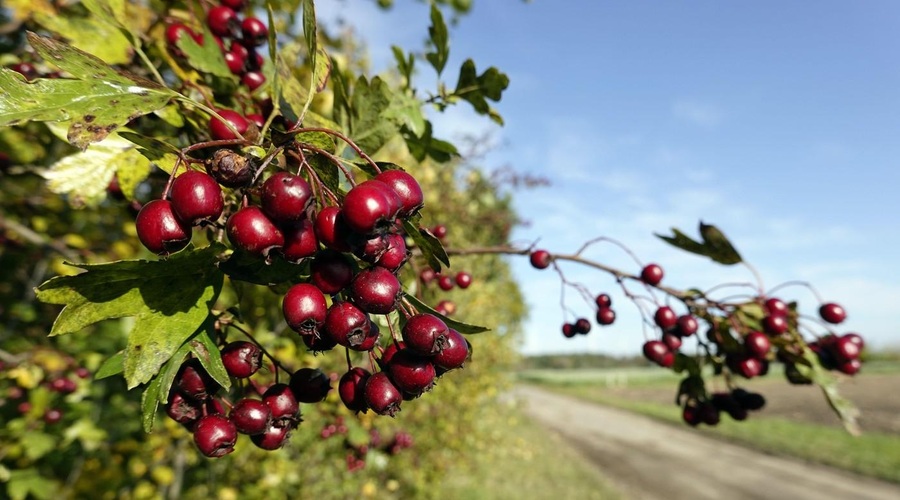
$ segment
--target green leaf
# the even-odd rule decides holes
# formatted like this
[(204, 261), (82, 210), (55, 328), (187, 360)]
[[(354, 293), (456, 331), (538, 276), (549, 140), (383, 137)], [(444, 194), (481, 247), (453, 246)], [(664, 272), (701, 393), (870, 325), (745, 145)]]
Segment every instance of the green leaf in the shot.
[(68, 445), (78, 439), (84, 449), (89, 452), (97, 450), (103, 444), (107, 441), (108, 435), (106, 431), (100, 427), (87, 417), (82, 417), (64, 431), (64, 445)]
[(71, 121), (67, 135), (69, 142), (84, 150), (90, 143), (101, 141), (114, 130), (135, 118), (161, 108), (178, 94), (160, 85), (137, 76), (118, 72), (99, 59), (61, 42), (39, 36), (29, 32), (27, 36), (31, 44), (45, 60), (72, 74), (77, 79), (39, 79), (29, 82), (17, 72), (0, 67), (0, 126), (14, 125), (28, 121)]
[(852, 435), (857, 436), (861, 434), (858, 419), (860, 415), (860, 411), (852, 402), (840, 395), (837, 386), (837, 378), (820, 364), (818, 355), (807, 347), (803, 347), (803, 359), (806, 363), (796, 363), (795, 365), (801, 375), (808, 378), (820, 387), (826, 399), (841, 421), (846, 431)]
[(58, 491), (59, 487), (58, 482), (52, 479), (42, 476), (36, 468), (26, 468), (28, 469), (11, 470), (8, 482), (6, 486), (6, 490), (11, 500), (25, 500), (32, 497), (38, 500), (46, 500), (58, 495)]
[(161, 377), (155, 377), (148, 385), (142, 395), (142, 424), (145, 432), (150, 433), (153, 427), (159, 402), (159, 398), (161, 383)]
[(185, 360), (191, 352), (192, 347), (190, 342), (203, 330), (199, 330), (180, 346), (160, 370), (156, 378), (159, 380), (159, 387), (157, 395), (158, 402), (164, 404), (168, 402), (168, 397), (172, 385)]
[(411, 132), (408, 128), (404, 128), (402, 132), (408, 148), (412, 156), (419, 161), (423, 161), (426, 157), (430, 157), (437, 162), (441, 163), (449, 161), (453, 158), (461, 155), (453, 144), (433, 137), (432, 124), (427, 119), (424, 123), (425, 127), (421, 136), (417, 136)]
[(438, 317), (449, 327), (454, 329), (463, 334), (477, 334), (491, 330), (486, 327), (463, 323), (445, 316), (439, 313), (413, 295), (404, 292), (404, 297), (411, 303), (421, 312), (426, 312), (434, 315)]
[[(95, 206), (107, 198), (107, 187), (114, 174), (118, 174), (119, 183), (125, 196), (132, 200), (137, 185), (146, 178), (150, 171), (150, 162), (135, 148), (133, 144), (114, 133), (102, 143), (89, 146), (86, 150), (63, 157), (42, 174), (47, 179), (49, 188), (53, 193), (69, 195), (73, 207)], [(50, 129), (57, 135), (64, 138), (64, 128), (51, 124)]]
[(90, 15), (82, 17), (71, 15), (72, 13), (51, 15), (37, 12), (34, 19), (45, 28), (69, 40), (72, 46), (93, 55), (109, 64), (125, 64), (131, 61), (132, 55), (132, 47), (130, 42), (115, 25), (98, 16)]
[(469, 102), (478, 114), (487, 115), (494, 121), (502, 125), (503, 121), (499, 114), (491, 108), (487, 101), (490, 100), (496, 102), (500, 100), (503, 92), (509, 85), (509, 77), (494, 67), (490, 67), (478, 76), (475, 64), (472, 59), (467, 59), (460, 68), (460, 73), (454, 95)]
[(105, 378), (122, 373), (124, 370), (124, 351), (120, 351), (105, 360), (94, 375), (94, 379), (97, 380)]
[(312, 66), (315, 66), (315, 58), (317, 54), (317, 22), (316, 18), (314, 0), (303, 0), (303, 14), (302, 18), (303, 28), (303, 33), (306, 44), (307, 52), (311, 58)]
[(32, 461), (37, 460), (56, 448), (57, 446), (57, 439), (53, 436), (36, 430), (34, 431), (28, 431), (23, 434), (21, 438), (21, 442), (24, 448), (26, 456)]
[(87, 271), (79, 275), (54, 277), (37, 288), (37, 296), (42, 302), (65, 305), (51, 328), (51, 336), (76, 332), (87, 326), (105, 319), (133, 316), (135, 320), (125, 353), (124, 372), (129, 389), (150, 380), (179, 347), (203, 324), (222, 286), (224, 275), (215, 265), (223, 248), (218, 244), (203, 249), (183, 251), (163, 261), (123, 261), (94, 265), (77, 265)]
[(415, 59), (412, 53), (406, 55), (401, 47), (394, 45), (391, 48), (397, 64), (398, 72), (406, 79), (406, 88), (410, 88), (414, 67)]
[(408, 129), (415, 135), (419, 135), (425, 132), (425, 119), (422, 109), (422, 102), (415, 97), (402, 92), (398, 92), (393, 95), (390, 105), (382, 114), (384, 118)]
[(371, 154), (377, 151), (399, 131), (398, 114), (387, 111), (394, 100), (391, 88), (377, 76), (370, 81), (361, 75), (354, 86), (350, 107), (353, 113), (350, 130), (350, 136), (361, 149)]
[(221, 354), (215, 340), (214, 317), (210, 316), (205, 328), (189, 341), (191, 351), (201, 364), (208, 374), (220, 385), (227, 390), (231, 385), (231, 379), (225, 368), (221, 358)]
[(702, 242), (695, 241), (676, 228), (672, 228), (673, 236), (655, 235), (671, 245), (688, 252), (708, 257), (714, 261), (724, 265), (733, 265), (742, 262), (742, 258), (722, 232), (714, 226), (705, 224), (701, 221), (699, 225), (699, 231), (703, 240)]
[(242, 251), (235, 251), (224, 261), (219, 264), (219, 269), (232, 279), (267, 286), (272, 286), (297, 281), (301, 275), (304, 268), (302, 265), (293, 264), (279, 258), (274, 259), (268, 263), (257, 255), (250, 254)]
[(202, 72), (225, 78), (233, 78), (233, 75), (226, 63), (222, 52), (215, 40), (214, 37), (204, 25), (203, 36), (203, 42), (199, 43), (191, 36), (182, 36), (177, 41), (178, 48), (184, 53), (190, 67)]
[(449, 57), (449, 39), (448, 30), (442, 14), (436, 4), (432, 3), (430, 16), (432, 25), (429, 28), (430, 39), (434, 50), (430, 51), (425, 54), (426, 58), (439, 75), (443, 70)]
[(411, 237), (432, 269), (439, 273), (442, 264), (449, 267), (449, 258), (444, 249), (439, 239), (425, 229), (417, 227), (408, 220), (404, 220), (403, 225), (407, 235)]
[[(178, 159), (179, 149), (163, 141), (132, 132), (128, 131), (121, 131), (119, 136), (138, 146), (137, 151), (153, 164), (170, 174), (171, 173)], [(120, 185), (122, 181), (120, 178)]]

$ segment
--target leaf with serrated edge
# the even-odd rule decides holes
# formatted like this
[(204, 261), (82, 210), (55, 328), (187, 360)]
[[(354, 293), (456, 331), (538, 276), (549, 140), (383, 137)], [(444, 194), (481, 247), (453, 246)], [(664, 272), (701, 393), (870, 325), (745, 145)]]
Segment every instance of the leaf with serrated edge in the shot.
[(198, 358), (201, 364), (206, 371), (218, 384), (227, 390), (231, 385), (231, 381), (222, 361), (219, 349), (214, 339), (215, 331), (213, 327), (214, 321), (214, 317), (210, 316), (206, 324), (204, 329), (188, 342), (192, 353)]
[(228, 67), (221, 50), (208, 29), (204, 28), (203, 33), (203, 44), (199, 43), (191, 36), (182, 36), (177, 41), (177, 46), (185, 55), (190, 66), (196, 70), (225, 78), (232, 78), (233, 75)]
[(719, 263), (726, 265), (733, 265), (742, 262), (742, 258), (732, 244), (718, 228), (712, 225), (705, 224), (701, 221), (699, 224), (699, 232), (707, 249), (707, 253), (710, 258)]
[(91, 142), (101, 141), (112, 131), (137, 117), (161, 108), (178, 94), (160, 85), (137, 76), (120, 73), (99, 59), (61, 42), (39, 36), (29, 32), (28, 37), (30, 43), (45, 60), (72, 74), (77, 79), (39, 79), (29, 82), (17, 72), (0, 67), (0, 126), (13, 125), (29, 121), (72, 121), (67, 136), (70, 143), (84, 150)]
[(434, 315), (441, 319), (447, 326), (454, 329), (463, 334), (476, 334), (488, 331), (490, 331), (490, 329), (486, 327), (464, 323), (449, 318), (439, 313), (414, 296), (404, 292), (404, 297), (410, 302), (421, 312), (426, 312)]
[(440, 10), (435, 3), (432, 3), (430, 16), (432, 23), (429, 29), (430, 40), (434, 47), (434, 51), (430, 51), (426, 53), (426, 58), (439, 75), (443, 70), (449, 57), (449, 39), (448, 30), (442, 14)]
[[(160, 389), (157, 398), (160, 403), (166, 404), (168, 401), (168, 395), (178, 373), (185, 360), (191, 351), (190, 341), (187, 341), (181, 345), (159, 371), (157, 378), (160, 382)], [(196, 337), (195, 334), (192, 338)]]
[(36, 14), (35, 20), (46, 29), (61, 36), (69, 41), (71, 45), (95, 56), (109, 64), (124, 64), (130, 62), (132, 55), (132, 45), (117, 27), (96, 16), (91, 15), (83, 17), (68, 15), (50, 15)]
[(37, 288), (37, 298), (43, 302), (65, 305), (51, 328), (51, 336), (76, 332), (89, 325), (105, 319), (132, 316), (136, 318), (129, 337), (124, 362), (125, 377), (129, 388), (147, 382), (171, 356), (197, 329), (204, 321), (221, 288), (224, 276), (214, 264), (224, 247), (215, 245), (201, 250), (187, 250), (172, 256), (166, 261), (124, 261), (94, 265), (78, 265), (87, 271), (75, 276), (54, 277)]

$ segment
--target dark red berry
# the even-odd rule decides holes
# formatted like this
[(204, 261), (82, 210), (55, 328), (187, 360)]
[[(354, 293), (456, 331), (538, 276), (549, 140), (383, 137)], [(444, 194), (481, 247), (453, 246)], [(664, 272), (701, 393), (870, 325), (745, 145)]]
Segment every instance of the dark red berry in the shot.
[(368, 408), (365, 398), (364, 392), (366, 383), (371, 375), (369, 371), (359, 367), (353, 367), (340, 378), (338, 390), (341, 400), (348, 409), (357, 413), (365, 413)]
[(370, 334), (371, 324), (368, 315), (351, 302), (335, 302), (328, 310), (324, 325), (324, 329), (337, 343), (346, 347), (355, 348), (361, 346)]
[(846, 313), (843, 307), (835, 303), (825, 303), (819, 307), (819, 313), (822, 319), (831, 324), (838, 324), (842, 322), (846, 319)]
[(284, 297), (282, 305), (283, 313), (288, 326), (302, 335), (314, 335), (325, 322), (328, 308), (322, 291), (314, 285), (306, 283), (298, 283), (290, 288)]
[(563, 335), (567, 338), (574, 338), (577, 333), (574, 323), (564, 323), (561, 328)]
[(264, 450), (272, 451), (281, 448), (287, 442), (290, 437), (291, 432), (293, 428), (290, 426), (277, 426), (272, 424), (263, 433), (250, 436), (252, 442), (258, 447)]
[(192, 358), (183, 363), (176, 375), (174, 385), (187, 396), (202, 401), (213, 395), (219, 390), (220, 386), (206, 371), (203, 367), (198, 358)]
[(747, 355), (734, 355), (726, 357), (726, 362), (733, 372), (737, 373), (745, 378), (749, 379), (757, 376), (761, 374), (763, 367), (763, 363), (757, 358)]
[(388, 193), (394, 193), (385, 183), (372, 180), (364, 182), (353, 187), (345, 197), (342, 208), (343, 217), (350, 229), (362, 234), (368, 234), (387, 231), (393, 225), (399, 206), (390, 197)]
[(720, 410), (711, 402), (708, 401), (703, 403), (699, 406), (699, 410), (701, 421), (707, 425), (712, 426), (716, 426), (720, 421)]
[(607, 294), (603, 293), (596, 296), (595, 301), (596, 305), (600, 308), (607, 308), (611, 307), (611, 297)]
[(185, 36), (195, 37), (196, 35), (192, 29), (183, 23), (174, 23), (166, 26), (165, 35), (166, 41), (171, 47), (176, 47), (178, 40)]
[(263, 184), (260, 196), (263, 211), (271, 220), (278, 224), (289, 224), (306, 218), (307, 211), (314, 199), (311, 187), (302, 177), (281, 170), (269, 177)]
[(472, 277), (470, 273), (464, 272), (460, 272), (456, 274), (455, 279), (456, 284), (459, 288), (464, 289), (468, 288), (472, 282)]
[(317, 353), (332, 350), (338, 343), (324, 330), (312, 335), (301, 335), (301, 338), (309, 350), (314, 353)]
[(591, 324), (588, 319), (584, 318), (578, 318), (574, 324), (575, 333), (584, 335), (590, 332), (591, 328)]
[(682, 418), (684, 422), (693, 427), (695, 427), (702, 422), (702, 418), (700, 412), (700, 406), (693, 404), (686, 404), (683, 409), (682, 414)]
[(452, 277), (444, 275), (438, 275), (438, 285), (442, 290), (447, 291), (451, 290), (454, 286), (454, 281)]
[(136, 232), (142, 244), (150, 251), (159, 255), (167, 255), (185, 248), (191, 240), (191, 229), (189, 225), (181, 221), (173, 212), (171, 203), (167, 200), (152, 200), (142, 207), (135, 220)]
[(212, 7), (208, 12), (207, 17), (207, 24), (213, 34), (223, 37), (232, 37), (236, 34), (239, 24), (238, 15), (232, 8), (222, 5)]
[(654, 318), (656, 325), (660, 327), (663, 331), (667, 331), (675, 327), (679, 318), (674, 311), (668, 306), (660, 306), (655, 313)]
[(229, 419), (217, 414), (209, 414), (200, 418), (197, 422), (194, 428), (193, 435), (194, 441), (201, 453), (208, 457), (220, 457), (228, 454), (232, 452), (237, 439), (237, 430), (235, 426)]
[(238, 432), (248, 435), (255, 435), (264, 433), (272, 423), (272, 416), (271, 411), (267, 405), (262, 401), (257, 399), (244, 398), (235, 403), (230, 412), (229, 417), (234, 424)]
[(335, 294), (341, 291), (351, 283), (355, 274), (355, 267), (352, 261), (342, 253), (334, 250), (326, 249), (317, 253), (312, 263), (310, 270), (312, 282), (325, 293), (330, 294)]
[(191, 170), (177, 177), (172, 183), (169, 198), (171, 202), (171, 207), (176, 216), (182, 221), (189, 224), (197, 224), (203, 221), (215, 221), (220, 217), (224, 208), (224, 200), (221, 187), (211, 176), (205, 173)]
[(232, 73), (238, 75), (242, 75), (246, 70), (246, 57), (242, 58), (239, 53), (236, 53), (232, 51), (228, 51), (223, 54), (227, 66)]
[(764, 304), (764, 308), (769, 315), (776, 316), (785, 316), (788, 314), (789, 310), (788, 306), (781, 300), (773, 297), (766, 300)]
[(308, 220), (301, 220), (301, 221), (283, 228), (283, 233), (285, 241), (282, 250), (282, 254), (285, 259), (290, 262), (299, 263), (304, 259), (315, 255), (318, 249), (318, 242), (314, 230), (313, 223)]
[(284, 235), (276, 226), (263, 212), (259, 207), (247, 206), (232, 214), (225, 225), (229, 240), (234, 246), (249, 253), (267, 256), (273, 249), (280, 248), (284, 245)]
[(768, 354), (771, 347), (771, 343), (768, 336), (762, 332), (752, 331), (744, 339), (744, 344), (745, 352), (751, 356), (760, 360), (765, 359)]
[(256, 373), (262, 364), (262, 351), (256, 344), (246, 341), (234, 341), (225, 346), (221, 352), (222, 361), (225, 368), (229, 375), (236, 378), (247, 378)]
[(386, 237), (387, 243), (387, 247), (375, 263), (380, 266), (385, 268), (393, 272), (397, 272), (408, 260), (411, 254), (407, 248), (405, 238), (399, 234), (388, 234)]
[(262, 129), (265, 125), (266, 119), (262, 114), (249, 114), (244, 117), (258, 127), (256, 128)]
[(783, 334), (788, 328), (788, 324), (786, 316), (778, 315), (769, 315), (764, 318), (762, 323), (765, 333), (773, 336)]
[(375, 180), (383, 182), (391, 188), (399, 197), (401, 201), (401, 208), (397, 215), (398, 217), (407, 218), (418, 212), (422, 207), (424, 203), (424, 195), (418, 182), (409, 174), (404, 171), (395, 169), (383, 171), (375, 177)]
[(314, 228), (319, 241), (329, 248), (339, 252), (349, 252), (351, 249), (349, 244), (349, 240), (352, 232), (345, 222), (340, 207), (324, 207), (317, 215), (315, 221)]
[(418, 396), (432, 388), (436, 374), (434, 366), (429, 357), (419, 355), (405, 348), (397, 352), (388, 364), (388, 369), (390, 376), (396, 387), (403, 392), (413, 396)]
[(295, 427), (299, 420), (299, 404), (293, 393), (288, 385), (283, 383), (278, 383), (269, 387), (265, 392), (262, 397), (263, 402), (268, 406), (272, 414), (273, 426), (290, 427)]
[(51, 391), (63, 394), (69, 394), (74, 392), (77, 390), (77, 386), (74, 381), (65, 377), (59, 377), (51, 380), (48, 385)]
[(689, 314), (684, 314), (686, 315), (679, 316), (677, 321), (676, 328), (677, 334), (683, 337), (687, 337), (692, 335), (697, 332), (699, 328), (699, 324), (696, 318)]
[(551, 264), (552, 258), (549, 252), (545, 250), (536, 250), (530, 253), (530, 262), (533, 267), (537, 269), (545, 269)]
[(649, 264), (642, 268), (640, 277), (643, 282), (651, 286), (656, 286), (662, 281), (664, 274), (663, 270), (658, 264)]
[(671, 367), (674, 363), (674, 355), (664, 342), (656, 340), (651, 340), (644, 343), (643, 348), (643, 355), (649, 360), (663, 367)]
[(425, 355), (433, 355), (438, 353), (446, 346), (449, 329), (447, 325), (441, 319), (431, 314), (424, 313), (413, 316), (408, 319), (402, 330), (402, 334), (406, 347), (413, 352)]
[(832, 345), (831, 350), (832, 352), (839, 362), (845, 362), (857, 359), (860, 357), (861, 350), (857, 339), (848, 335), (844, 335), (837, 338)]
[(395, 309), (401, 293), (401, 286), (397, 278), (390, 270), (377, 266), (359, 271), (350, 286), (350, 299), (363, 311), (373, 314), (387, 314)]
[(241, 82), (252, 92), (260, 87), (266, 83), (266, 79), (262, 72), (258, 71), (248, 71), (242, 75)]
[(374, 374), (369, 377), (366, 383), (364, 391), (364, 395), (367, 406), (380, 415), (387, 415), (392, 417), (400, 410), (400, 406), (403, 398), (399, 389), (395, 386), (386, 373), (382, 371)]
[(846, 361), (841, 362), (837, 365), (837, 369), (841, 372), (848, 375), (854, 375), (858, 373), (861, 368), (861, 361), (858, 359), (851, 359)]
[(266, 25), (260, 20), (254, 17), (246, 17), (241, 24), (241, 31), (243, 36), (242, 40), (245, 45), (256, 47), (266, 43), (268, 36), (268, 30)]
[(168, 397), (168, 401), (165, 406), (166, 414), (173, 420), (186, 426), (191, 427), (193, 423), (203, 415), (203, 404), (197, 400), (184, 395), (178, 391), (171, 391)]
[(297, 401), (301, 403), (316, 403), (324, 400), (331, 389), (330, 378), (326, 373), (319, 369), (305, 367), (298, 370), (292, 375), (289, 384), (292, 391)]
[(223, 121), (215, 117), (210, 118), (209, 129), (210, 134), (214, 140), (225, 140), (238, 139), (240, 133), (241, 137), (247, 131), (249, 124), (243, 116), (235, 111), (225, 109), (216, 110), (219, 116), (230, 124), (238, 132), (236, 133)]
[(220, 2), (221, 4), (231, 8), (237, 12), (243, 10), (246, 5), (246, 0), (221, 0)]
[(431, 229), (432, 234), (437, 238), (442, 240), (447, 236), (448, 230), (446, 226), (442, 224), (438, 224)]
[(449, 328), (443, 348), (432, 358), (435, 367), (446, 371), (462, 367), (469, 356), (469, 345), (467, 340), (457, 331)]
[(662, 335), (662, 339), (663, 343), (667, 346), (670, 351), (676, 351), (681, 348), (682, 342), (681, 337), (671, 332), (667, 332)]
[(596, 316), (596, 320), (599, 325), (607, 326), (613, 324), (615, 320), (616, 315), (613, 309), (609, 307), (602, 307), (597, 310)]

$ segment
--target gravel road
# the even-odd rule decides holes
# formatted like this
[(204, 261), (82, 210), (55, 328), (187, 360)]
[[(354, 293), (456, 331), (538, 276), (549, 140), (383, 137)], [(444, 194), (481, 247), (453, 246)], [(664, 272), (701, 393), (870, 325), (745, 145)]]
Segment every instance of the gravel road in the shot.
[(550, 430), (562, 436), (584, 455), (585, 460), (599, 467), (626, 499), (741, 499), (900, 500), (900, 486), (859, 476), (833, 469), (769, 455), (713, 439), (641, 416), (556, 394), (532, 387), (520, 386), (514, 393), (523, 403), (527, 414)]

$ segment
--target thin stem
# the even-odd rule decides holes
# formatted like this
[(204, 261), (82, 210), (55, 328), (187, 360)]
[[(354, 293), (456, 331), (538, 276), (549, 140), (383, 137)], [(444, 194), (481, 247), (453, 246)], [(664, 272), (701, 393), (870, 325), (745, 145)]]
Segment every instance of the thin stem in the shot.
[(340, 139), (353, 149), (357, 155), (368, 163), (379, 173), (382, 171), (374, 160), (369, 156), (357, 145), (350, 139), (341, 133), (331, 129), (319, 127), (314, 127), (312, 128), (306, 128), (294, 129), (300, 132), (322, 132), (331, 135)]

